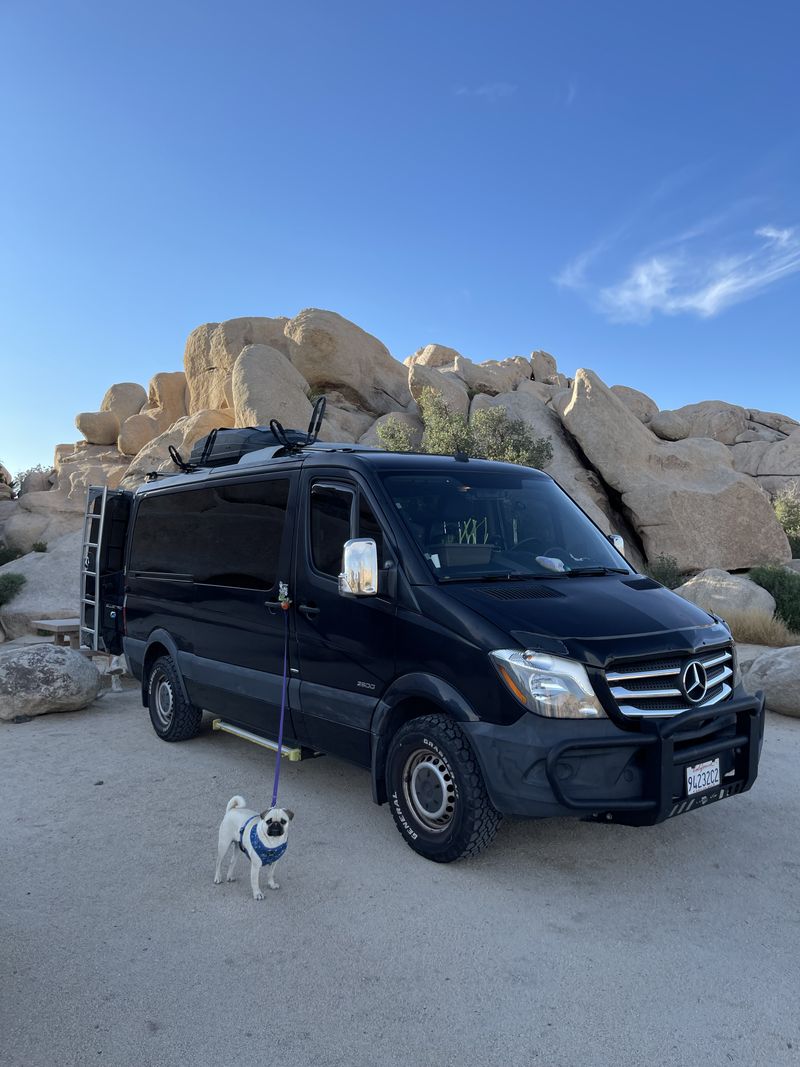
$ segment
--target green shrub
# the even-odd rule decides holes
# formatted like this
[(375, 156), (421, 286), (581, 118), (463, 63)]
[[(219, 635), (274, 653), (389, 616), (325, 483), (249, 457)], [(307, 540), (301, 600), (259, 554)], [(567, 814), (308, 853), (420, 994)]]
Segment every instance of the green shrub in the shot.
[(0, 547), (0, 566), (1, 566), (20, 558), (22, 553), (14, 549), (6, 547)]
[(413, 432), (410, 426), (396, 418), (388, 418), (377, 430), (377, 435), (386, 450), (394, 452), (413, 452)]
[(46, 466), (42, 464), (35, 464), (17, 473), (15, 481), (19, 484), (30, 474), (35, 473), (45, 473), (50, 474), (54, 471), (52, 466)]
[(768, 591), (776, 601), (776, 616), (780, 619), (793, 631), (800, 632), (800, 575), (781, 565), (770, 565), (753, 568), (749, 573), (749, 578)]
[(799, 482), (793, 482), (777, 494), (773, 504), (776, 516), (787, 535), (794, 558), (800, 558), (800, 486)]
[(552, 460), (553, 450), (550, 438), (537, 438), (523, 420), (509, 416), (502, 406), (483, 408), (476, 412), (471, 423), (474, 440), (474, 453), (477, 457), (519, 464), (542, 469)]
[(15, 573), (7, 573), (0, 576), (0, 606), (3, 606), (16, 596), (26, 581), (25, 575)]
[[(513, 463), (542, 468), (552, 459), (553, 452), (550, 440), (546, 438), (537, 438), (523, 420), (510, 418), (502, 406), (488, 408), (477, 411), (471, 421), (461, 414), (451, 414), (438, 390), (426, 386), (419, 400), (419, 410), (424, 429), (420, 451), (429, 454), (451, 456), (461, 452), (472, 458), (480, 458)], [(386, 449), (403, 452), (412, 451), (412, 430), (397, 419), (388, 419), (376, 432)]]
[(37, 541), (32, 544), (32, 551), (34, 552), (43, 553), (47, 551), (48, 546), (46, 542), (41, 541)]
[(674, 589), (683, 584), (685, 578), (678, 565), (677, 558), (660, 554), (654, 560), (650, 561), (645, 569), (645, 573), (668, 589)]
[(450, 413), (440, 392), (426, 386), (418, 402), (420, 414), (424, 428), (421, 446), (421, 451), (430, 454), (452, 456), (460, 451), (472, 456), (474, 445), (473, 435), (467, 419), (464, 415)]

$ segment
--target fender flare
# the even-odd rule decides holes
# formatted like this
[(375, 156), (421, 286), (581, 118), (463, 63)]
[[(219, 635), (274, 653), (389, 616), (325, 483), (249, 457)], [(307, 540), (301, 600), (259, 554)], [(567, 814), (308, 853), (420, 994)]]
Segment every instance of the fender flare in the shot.
[[(142, 661), (144, 665), (147, 661), (148, 655), (153, 645), (160, 644), (166, 648), (174, 663), (183, 698), (187, 703), (191, 703), (179, 665), (179, 651), (174, 639), (166, 630), (160, 628), (151, 632), (147, 640)], [(147, 707), (148, 699), (147, 687), (148, 681), (146, 673), (143, 669), (142, 678), (142, 704)]]
[(414, 672), (402, 676), (394, 681), (385, 692), (377, 704), (372, 716), (370, 730), (371, 764), (371, 779), (373, 800), (379, 804), (386, 803), (385, 762), (389, 739), (389, 729), (392, 719), (392, 712), (400, 703), (409, 699), (420, 698), (438, 706), (442, 712), (458, 722), (478, 722), (479, 717), (469, 701), (450, 683), (435, 675), (424, 672)]

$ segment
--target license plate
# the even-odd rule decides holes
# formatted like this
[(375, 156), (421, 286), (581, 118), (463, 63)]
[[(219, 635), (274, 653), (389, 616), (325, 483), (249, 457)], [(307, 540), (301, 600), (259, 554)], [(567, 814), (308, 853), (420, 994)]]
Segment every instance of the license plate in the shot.
[(702, 792), (720, 785), (720, 772), (719, 757), (691, 767), (686, 768), (687, 794), (689, 796)]

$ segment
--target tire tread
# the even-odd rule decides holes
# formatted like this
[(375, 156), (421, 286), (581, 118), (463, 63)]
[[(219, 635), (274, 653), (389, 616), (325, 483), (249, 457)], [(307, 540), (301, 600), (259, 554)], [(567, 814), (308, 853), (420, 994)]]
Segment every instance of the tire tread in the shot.
[(160, 669), (167, 677), (173, 689), (173, 718), (167, 733), (156, 732), (161, 739), (168, 742), (178, 742), (194, 738), (198, 733), (202, 720), (202, 709), (188, 702), (184, 697), (176, 666), (170, 656), (161, 656), (153, 662), (148, 679), (148, 707), (151, 711), (151, 721), (155, 729), (151, 708), (153, 675)]
[(435, 736), (439, 733), (446, 738), (455, 754), (461, 776), (463, 792), (469, 794), (465, 801), (473, 807), (472, 831), (466, 843), (454, 843), (452, 848), (438, 855), (427, 857), (439, 862), (451, 862), (455, 860), (476, 856), (493, 841), (503, 817), (490, 801), (477, 760), (467, 738), (456, 721), (443, 714), (428, 714), (405, 723), (392, 740), (392, 746), (402, 741), (405, 735), (422, 731)]

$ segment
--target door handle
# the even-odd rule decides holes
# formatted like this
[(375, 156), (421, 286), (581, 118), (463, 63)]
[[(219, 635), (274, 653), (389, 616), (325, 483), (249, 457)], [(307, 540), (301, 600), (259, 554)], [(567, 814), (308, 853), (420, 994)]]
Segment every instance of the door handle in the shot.
[(303, 613), (306, 617), (310, 619), (320, 614), (320, 608), (313, 604), (298, 604), (298, 610)]

